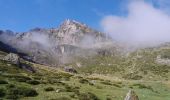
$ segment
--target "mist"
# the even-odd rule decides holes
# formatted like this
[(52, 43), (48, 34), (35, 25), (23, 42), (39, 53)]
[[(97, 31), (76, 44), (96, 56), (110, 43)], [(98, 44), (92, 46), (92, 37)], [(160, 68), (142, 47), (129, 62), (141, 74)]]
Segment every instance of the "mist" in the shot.
[(27, 35), (21, 39), (23, 40), (20, 41), (20, 45), (23, 45), (24, 47), (28, 46), (27, 47), (33, 44), (30, 43), (36, 43), (44, 47), (45, 48), (51, 48), (52, 46), (52, 42), (51, 44), (52, 40), (50, 40), (49, 36), (45, 33), (41, 32), (43, 33), (37, 32), (29, 32), (31, 33), (27, 33)]
[(103, 17), (101, 21), (101, 25), (104, 32), (109, 34), (113, 39), (117, 41), (131, 44), (140, 45), (150, 46), (155, 45), (166, 42), (170, 42), (170, 17), (164, 10), (156, 8), (151, 4), (144, 1), (133, 1), (129, 3), (127, 9), (128, 13), (126, 16), (108, 15)]

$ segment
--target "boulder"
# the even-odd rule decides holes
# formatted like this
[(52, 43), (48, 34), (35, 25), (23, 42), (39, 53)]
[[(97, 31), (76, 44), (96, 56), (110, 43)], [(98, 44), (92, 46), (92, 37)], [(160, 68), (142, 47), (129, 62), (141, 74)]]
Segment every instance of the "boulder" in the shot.
[(74, 68), (70, 67), (66, 67), (63, 69), (67, 72), (73, 73), (77, 73), (77, 72)]
[(20, 58), (17, 54), (11, 53), (10, 53), (4, 57), (3, 60), (8, 61), (14, 64), (19, 65), (20, 65)]
[(124, 100), (139, 100), (138, 96), (136, 94), (133, 90), (129, 90), (129, 91), (126, 96)]

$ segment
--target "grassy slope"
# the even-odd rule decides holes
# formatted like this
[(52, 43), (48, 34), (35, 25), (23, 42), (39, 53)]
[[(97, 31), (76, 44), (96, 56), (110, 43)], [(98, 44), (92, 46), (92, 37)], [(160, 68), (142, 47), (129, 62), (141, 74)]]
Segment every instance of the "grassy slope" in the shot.
[[(34, 95), (33, 97), (29, 97), (22, 95), (18, 95), (18, 99), (25, 100), (65, 100), (69, 99), (74, 100), (94, 100), (97, 98), (101, 100), (122, 100), (128, 91), (128, 90), (133, 88), (141, 100), (169, 100), (170, 96), (170, 75), (169, 71), (170, 69), (168, 65), (159, 65), (154, 62), (156, 56), (160, 54), (168, 55), (170, 49), (162, 50), (144, 50), (140, 50), (136, 52), (130, 54), (126, 58), (114, 56), (115, 57), (108, 56), (104, 57), (98, 56), (86, 59), (81, 59), (77, 60), (81, 65), (81, 67), (76, 67), (78, 74), (72, 74), (64, 72), (62, 70), (36, 64), (31, 64), (37, 71), (36, 73), (32, 73), (25, 71), (21, 69), (16, 66), (4, 61), (0, 61), (0, 81), (6, 81), (8, 84), (0, 84), (0, 89), (3, 88), (5, 93), (6, 94), (0, 98), (14, 97), (12, 96), (15, 94), (11, 94), (12, 89), (8, 87), (11, 83), (16, 87), (24, 87), (29, 89), (24, 91), (28, 91), (30, 89), (37, 91), (38, 95)], [(77, 66), (75, 63), (67, 65), (73, 66)], [(51, 91), (47, 91), (48, 87), (53, 89)], [(31, 85), (30, 81), (34, 81)], [(33, 85), (33, 83), (37, 83), (37, 85)]]
[[(111, 98), (113, 100), (122, 100), (130, 88), (133, 88), (136, 92), (141, 100), (169, 100), (170, 96), (169, 91), (170, 93), (170, 89), (168, 81), (164, 82), (149, 81), (119, 80), (115, 80), (115, 78), (108, 76), (99, 76), (98, 74), (94, 75), (85, 76), (81, 74), (74, 75), (67, 73), (64, 72), (60, 70), (39, 65), (34, 64), (34, 68), (36, 68), (38, 72), (36, 73), (30, 73), (18, 68), (14, 65), (10, 65), (5, 62), (0, 61), (1, 76), (0, 80), (5, 80), (9, 83), (7, 84), (0, 84), (0, 87), (7, 88), (7, 85), (12, 84), (16, 85), (14, 86), (25, 87), (35, 89), (38, 93), (40, 95), (33, 97), (19, 97), (20, 99), (25, 100), (53, 100), (51, 99), (58, 100), (66, 100), (66, 98), (58, 98), (61, 97), (66, 97), (69, 99), (76, 100), (80, 99), (81, 100), (86, 100), (86, 98), (82, 98), (81, 94), (84, 93), (90, 92), (97, 96), (99, 99), (104, 100)], [(28, 77), (32, 79), (40, 82), (40, 84), (36, 85), (28, 84), (26, 81), (22, 82), (15, 77), (17, 76), (21, 76)], [(55, 91), (47, 91), (43, 90), (48, 87), (53, 87)], [(5, 98), (8, 96), (8, 92), (5, 97), (2, 98)], [(9, 77), (9, 76), (13, 76), (14, 77)]]

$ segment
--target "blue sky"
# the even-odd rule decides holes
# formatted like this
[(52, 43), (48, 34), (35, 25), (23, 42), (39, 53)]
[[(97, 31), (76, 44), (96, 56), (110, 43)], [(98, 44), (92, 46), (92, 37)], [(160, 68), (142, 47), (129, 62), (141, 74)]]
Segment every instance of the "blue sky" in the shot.
[(119, 15), (123, 14), (122, 11), (121, 6), (127, 1), (125, 0), (0, 0), (0, 29), (4, 30), (9, 29), (16, 32), (20, 32), (27, 31), (32, 28), (37, 27), (47, 28), (56, 27), (63, 21), (66, 19), (73, 19), (84, 23), (96, 29), (100, 30), (99, 25), (99, 23), (102, 17), (106, 15), (113, 14)]
[[(129, 1), (132, 1), (130, 0), (0, 0), (0, 30), (4, 30), (9, 29), (16, 32), (22, 32), (27, 31), (30, 29), (37, 27), (47, 28), (56, 27), (63, 21), (66, 19), (73, 19), (84, 23), (95, 29), (100, 30), (100, 21), (104, 16), (109, 15), (113, 15), (122, 16), (126, 15), (126, 10), (124, 9)], [(160, 0), (148, 0), (151, 1), (162, 1)]]

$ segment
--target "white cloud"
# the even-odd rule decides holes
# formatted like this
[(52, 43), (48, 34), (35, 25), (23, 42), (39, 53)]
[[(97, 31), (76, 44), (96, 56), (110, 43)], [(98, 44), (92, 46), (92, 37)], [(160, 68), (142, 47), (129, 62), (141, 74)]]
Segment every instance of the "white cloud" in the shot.
[(160, 9), (156, 8), (151, 4), (149, 4), (143, 1), (134, 1), (128, 4), (128, 15), (125, 17), (117, 16), (113, 15), (109, 15), (104, 17), (101, 22), (101, 25), (104, 31), (112, 36), (113, 39), (120, 41), (131, 43), (137, 43), (150, 45), (151, 44), (166, 42), (170, 42), (170, 16), (166, 13)]

